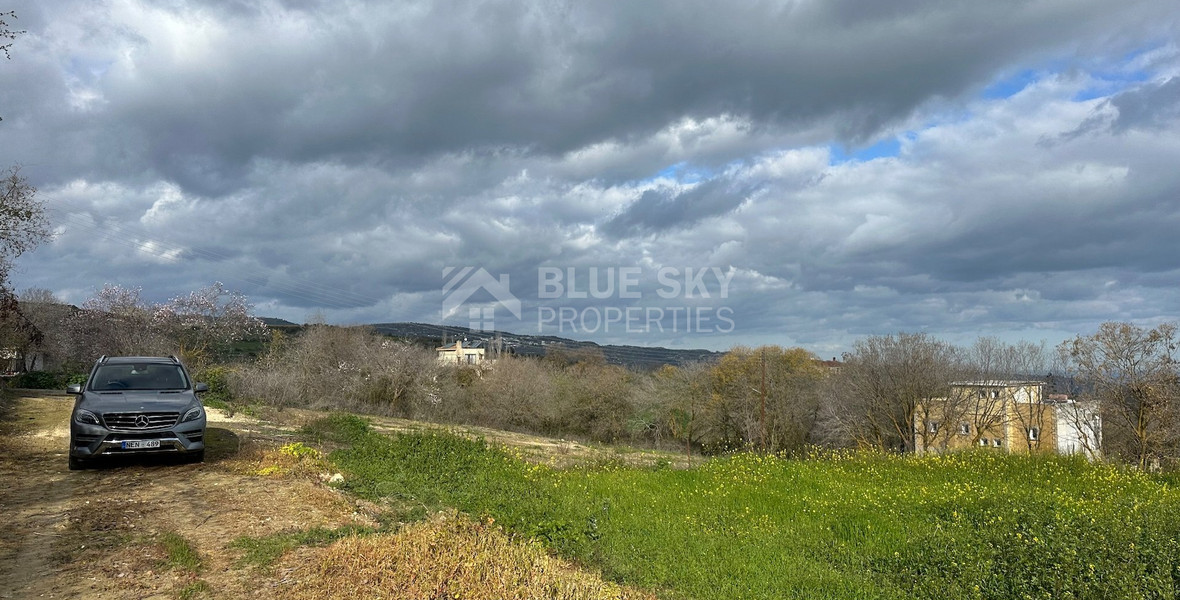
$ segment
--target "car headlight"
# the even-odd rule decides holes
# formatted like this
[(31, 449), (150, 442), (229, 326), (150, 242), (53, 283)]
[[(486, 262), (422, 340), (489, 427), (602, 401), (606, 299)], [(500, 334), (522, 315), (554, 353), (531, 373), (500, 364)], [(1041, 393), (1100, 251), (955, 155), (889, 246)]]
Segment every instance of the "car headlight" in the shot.
[(197, 406), (192, 408), (185, 412), (184, 416), (182, 417), (181, 422), (186, 422), (193, 421), (198, 419), (203, 415), (201, 407)]
[(87, 410), (80, 409), (75, 412), (74, 418), (75, 422), (82, 424), (101, 425), (101, 422), (95, 414)]

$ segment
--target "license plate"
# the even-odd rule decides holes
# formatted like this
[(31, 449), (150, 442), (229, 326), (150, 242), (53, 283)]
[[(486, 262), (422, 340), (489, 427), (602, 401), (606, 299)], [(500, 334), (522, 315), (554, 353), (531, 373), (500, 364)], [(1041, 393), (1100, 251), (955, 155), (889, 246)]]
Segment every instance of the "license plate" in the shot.
[(122, 442), (122, 449), (141, 449), (160, 448), (160, 440), (131, 440)]

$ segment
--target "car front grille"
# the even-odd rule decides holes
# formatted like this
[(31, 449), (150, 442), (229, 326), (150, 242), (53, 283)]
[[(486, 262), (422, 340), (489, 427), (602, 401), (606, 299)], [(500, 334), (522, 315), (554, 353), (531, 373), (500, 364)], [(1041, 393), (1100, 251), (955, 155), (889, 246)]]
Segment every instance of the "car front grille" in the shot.
[(107, 427), (112, 430), (123, 431), (139, 431), (150, 429), (172, 427), (178, 420), (181, 413), (175, 412), (129, 412), (125, 413), (106, 413), (103, 417)]

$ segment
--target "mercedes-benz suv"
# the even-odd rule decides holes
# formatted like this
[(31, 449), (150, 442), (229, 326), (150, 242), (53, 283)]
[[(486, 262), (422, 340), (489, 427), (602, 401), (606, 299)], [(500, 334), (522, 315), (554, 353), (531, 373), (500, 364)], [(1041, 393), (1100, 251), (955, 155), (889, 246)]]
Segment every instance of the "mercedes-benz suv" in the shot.
[(192, 382), (185, 368), (176, 357), (103, 357), (96, 362), (86, 383), (70, 385), (66, 390), (77, 397), (70, 421), (69, 469), (82, 469), (98, 458), (148, 454), (174, 454), (198, 463), (204, 459), (206, 415), (196, 393), (207, 391), (207, 384)]

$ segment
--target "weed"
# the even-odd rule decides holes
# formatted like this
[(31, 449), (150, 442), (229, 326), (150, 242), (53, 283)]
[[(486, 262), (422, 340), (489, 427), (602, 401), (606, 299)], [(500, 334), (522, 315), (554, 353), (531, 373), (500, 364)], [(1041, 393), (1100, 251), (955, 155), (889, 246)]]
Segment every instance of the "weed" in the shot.
[(334, 413), (326, 417), (316, 420), (302, 427), (299, 433), (308, 441), (317, 444), (329, 443), (340, 444), (352, 444), (364, 437), (370, 430), (368, 421), (354, 415), (343, 413)]
[(160, 544), (164, 547), (165, 554), (164, 567), (174, 569), (180, 569), (194, 573), (200, 572), (202, 565), (202, 561), (198, 552), (185, 538), (175, 532), (164, 532), (160, 537)]
[(197, 580), (182, 588), (179, 594), (180, 600), (194, 600), (203, 596), (212, 594), (212, 588), (208, 583), (203, 580)]
[(257, 538), (247, 537), (240, 537), (230, 543), (229, 548), (242, 551), (242, 555), (238, 561), (239, 566), (252, 566), (268, 568), (287, 552), (296, 548), (306, 546), (324, 546), (336, 540), (346, 537), (372, 534), (378, 530), (369, 527), (348, 526), (337, 529), (313, 528), (308, 530), (285, 532)]
[(319, 451), (314, 448), (307, 446), (300, 442), (286, 444), (280, 448), (280, 452), (285, 455), (301, 459), (304, 458), (319, 459), (320, 455)]

